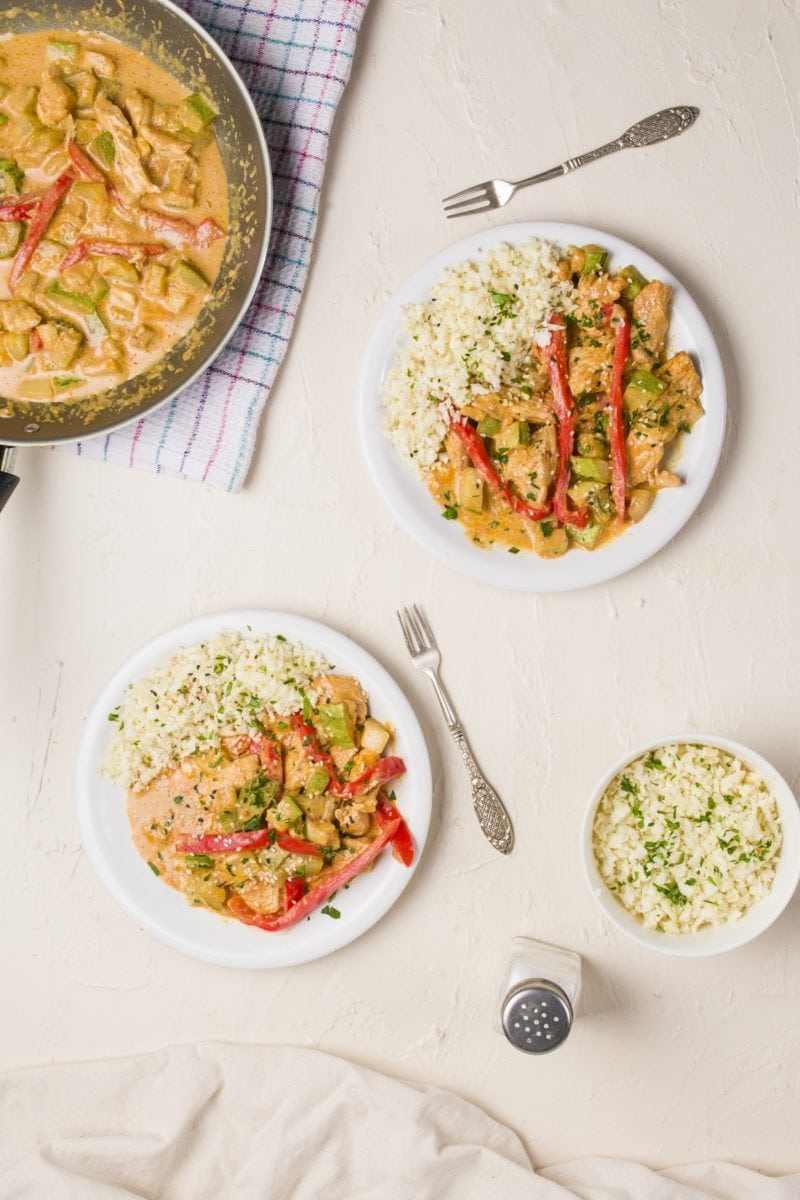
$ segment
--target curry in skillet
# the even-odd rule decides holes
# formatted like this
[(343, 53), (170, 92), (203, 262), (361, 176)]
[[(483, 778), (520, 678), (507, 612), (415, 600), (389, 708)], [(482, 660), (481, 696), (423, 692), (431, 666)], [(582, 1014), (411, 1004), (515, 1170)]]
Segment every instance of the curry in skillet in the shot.
[(0, 394), (13, 400), (44, 401), (79, 398), (107, 390), (151, 367), (189, 331), (211, 294), (226, 243), (227, 193), (225, 172), (213, 130), (216, 113), (207, 97), (192, 93), (148, 58), (118, 41), (99, 35), (54, 32), (13, 36), (0, 42)]

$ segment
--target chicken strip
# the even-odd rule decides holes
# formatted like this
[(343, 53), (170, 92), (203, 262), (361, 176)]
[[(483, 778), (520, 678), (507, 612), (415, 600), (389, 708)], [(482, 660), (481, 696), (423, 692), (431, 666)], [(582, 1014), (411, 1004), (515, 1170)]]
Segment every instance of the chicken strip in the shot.
[(555, 475), (557, 462), (556, 433), (555, 426), (549, 425), (543, 427), (533, 434), (528, 445), (510, 450), (502, 472), (506, 481), (513, 484), (522, 498), (528, 499), (535, 505), (543, 504)]
[(335, 674), (325, 674), (312, 681), (311, 690), (316, 696), (318, 703), (343, 703), (350, 713), (355, 725), (362, 726), (368, 714), (368, 698), (360, 684), (354, 677)]
[(671, 287), (657, 280), (651, 280), (633, 300), (632, 313), (631, 359), (634, 366), (649, 370), (660, 358), (663, 352), (669, 323), (669, 307), (672, 291)]
[(114, 139), (115, 151), (115, 170), (121, 182), (137, 197), (158, 192), (158, 187), (149, 177), (141, 161), (136, 145), (133, 129), (121, 109), (100, 92), (94, 103), (95, 115), (102, 129), (110, 133)]

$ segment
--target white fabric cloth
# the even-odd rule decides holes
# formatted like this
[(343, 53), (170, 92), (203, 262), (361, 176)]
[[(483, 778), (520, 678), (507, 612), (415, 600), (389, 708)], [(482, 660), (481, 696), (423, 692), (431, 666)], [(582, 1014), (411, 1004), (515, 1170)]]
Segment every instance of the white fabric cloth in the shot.
[(297, 1048), (204, 1044), (111, 1061), (21, 1069), (0, 1075), (0, 1200), (561, 1200), (799, 1200), (800, 1174), (774, 1179), (720, 1162), (655, 1172), (629, 1162), (601, 1158), (576, 1161), (534, 1173), (518, 1136), (472, 1105), (447, 1092), (413, 1087), (321, 1052)]

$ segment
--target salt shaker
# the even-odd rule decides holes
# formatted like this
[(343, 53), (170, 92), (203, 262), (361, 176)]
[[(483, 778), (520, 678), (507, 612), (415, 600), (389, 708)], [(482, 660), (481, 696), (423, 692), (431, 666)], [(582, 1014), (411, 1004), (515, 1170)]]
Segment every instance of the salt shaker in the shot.
[(503, 1034), (512, 1045), (526, 1053), (541, 1054), (555, 1049), (564, 1042), (570, 1031), (580, 991), (581, 977), (581, 958), (576, 953), (524, 937), (512, 939), (509, 967), (493, 1022), (496, 1031)]

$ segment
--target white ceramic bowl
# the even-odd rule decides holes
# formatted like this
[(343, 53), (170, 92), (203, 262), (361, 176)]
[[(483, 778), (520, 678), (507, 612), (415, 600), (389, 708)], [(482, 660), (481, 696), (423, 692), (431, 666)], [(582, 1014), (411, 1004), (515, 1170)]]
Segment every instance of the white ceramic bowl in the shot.
[[(203, 616), (169, 631), (140, 648), (114, 674), (87, 717), (79, 749), (76, 776), (77, 810), (83, 845), (101, 882), (130, 918), (159, 941), (186, 955), (222, 966), (253, 969), (288, 966), (313, 960), (343, 947), (372, 927), (398, 901), (423, 853), (431, 812), (431, 774), (425, 739), (414, 712), (400, 688), (377, 661), (356, 643), (320, 623), (289, 613), (255, 610), (236, 611)], [(223, 630), (251, 630), (257, 634), (280, 633), (322, 651), (337, 670), (357, 676), (369, 694), (373, 712), (394, 722), (396, 751), (406, 762), (407, 774), (395, 784), (399, 804), (415, 840), (416, 854), (411, 869), (403, 867), (385, 852), (370, 871), (354, 880), (342, 898), (340, 919), (334, 920), (316, 911), (310, 919), (280, 932), (268, 933), (189, 905), (181, 894), (154, 877), (132, 845), (124, 792), (99, 773), (114, 731), (106, 716), (120, 702), (128, 684), (167, 660), (177, 649), (203, 641)]]
[[(581, 851), (584, 873), (593, 896), (602, 911), (616, 927), (639, 944), (661, 953), (687, 957), (710, 956), (742, 946), (766, 930), (780, 915), (791, 899), (800, 881), (800, 809), (795, 795), (784, 779), (769, 762), (749, 748), (735, 741), (710, 735), (690, 733), (659, 738), (637, 747), (608, 770), (595, 788), (584, 818), (581, 837)], [(608, 889), (597, 868), (593, 847), (593, 829), (596, 810), (609, 784), (624, 767), (641, 756), (664, 745), (689, 743), (717, 747), (735, 756), (763, 778), (775, 798), (783, 834), (783, 843), (772, 888), (768, 896), (753, 905), (738, 921), (682, 934), (672, 934), (646, 929), (639, 920), (626, 910)]]

